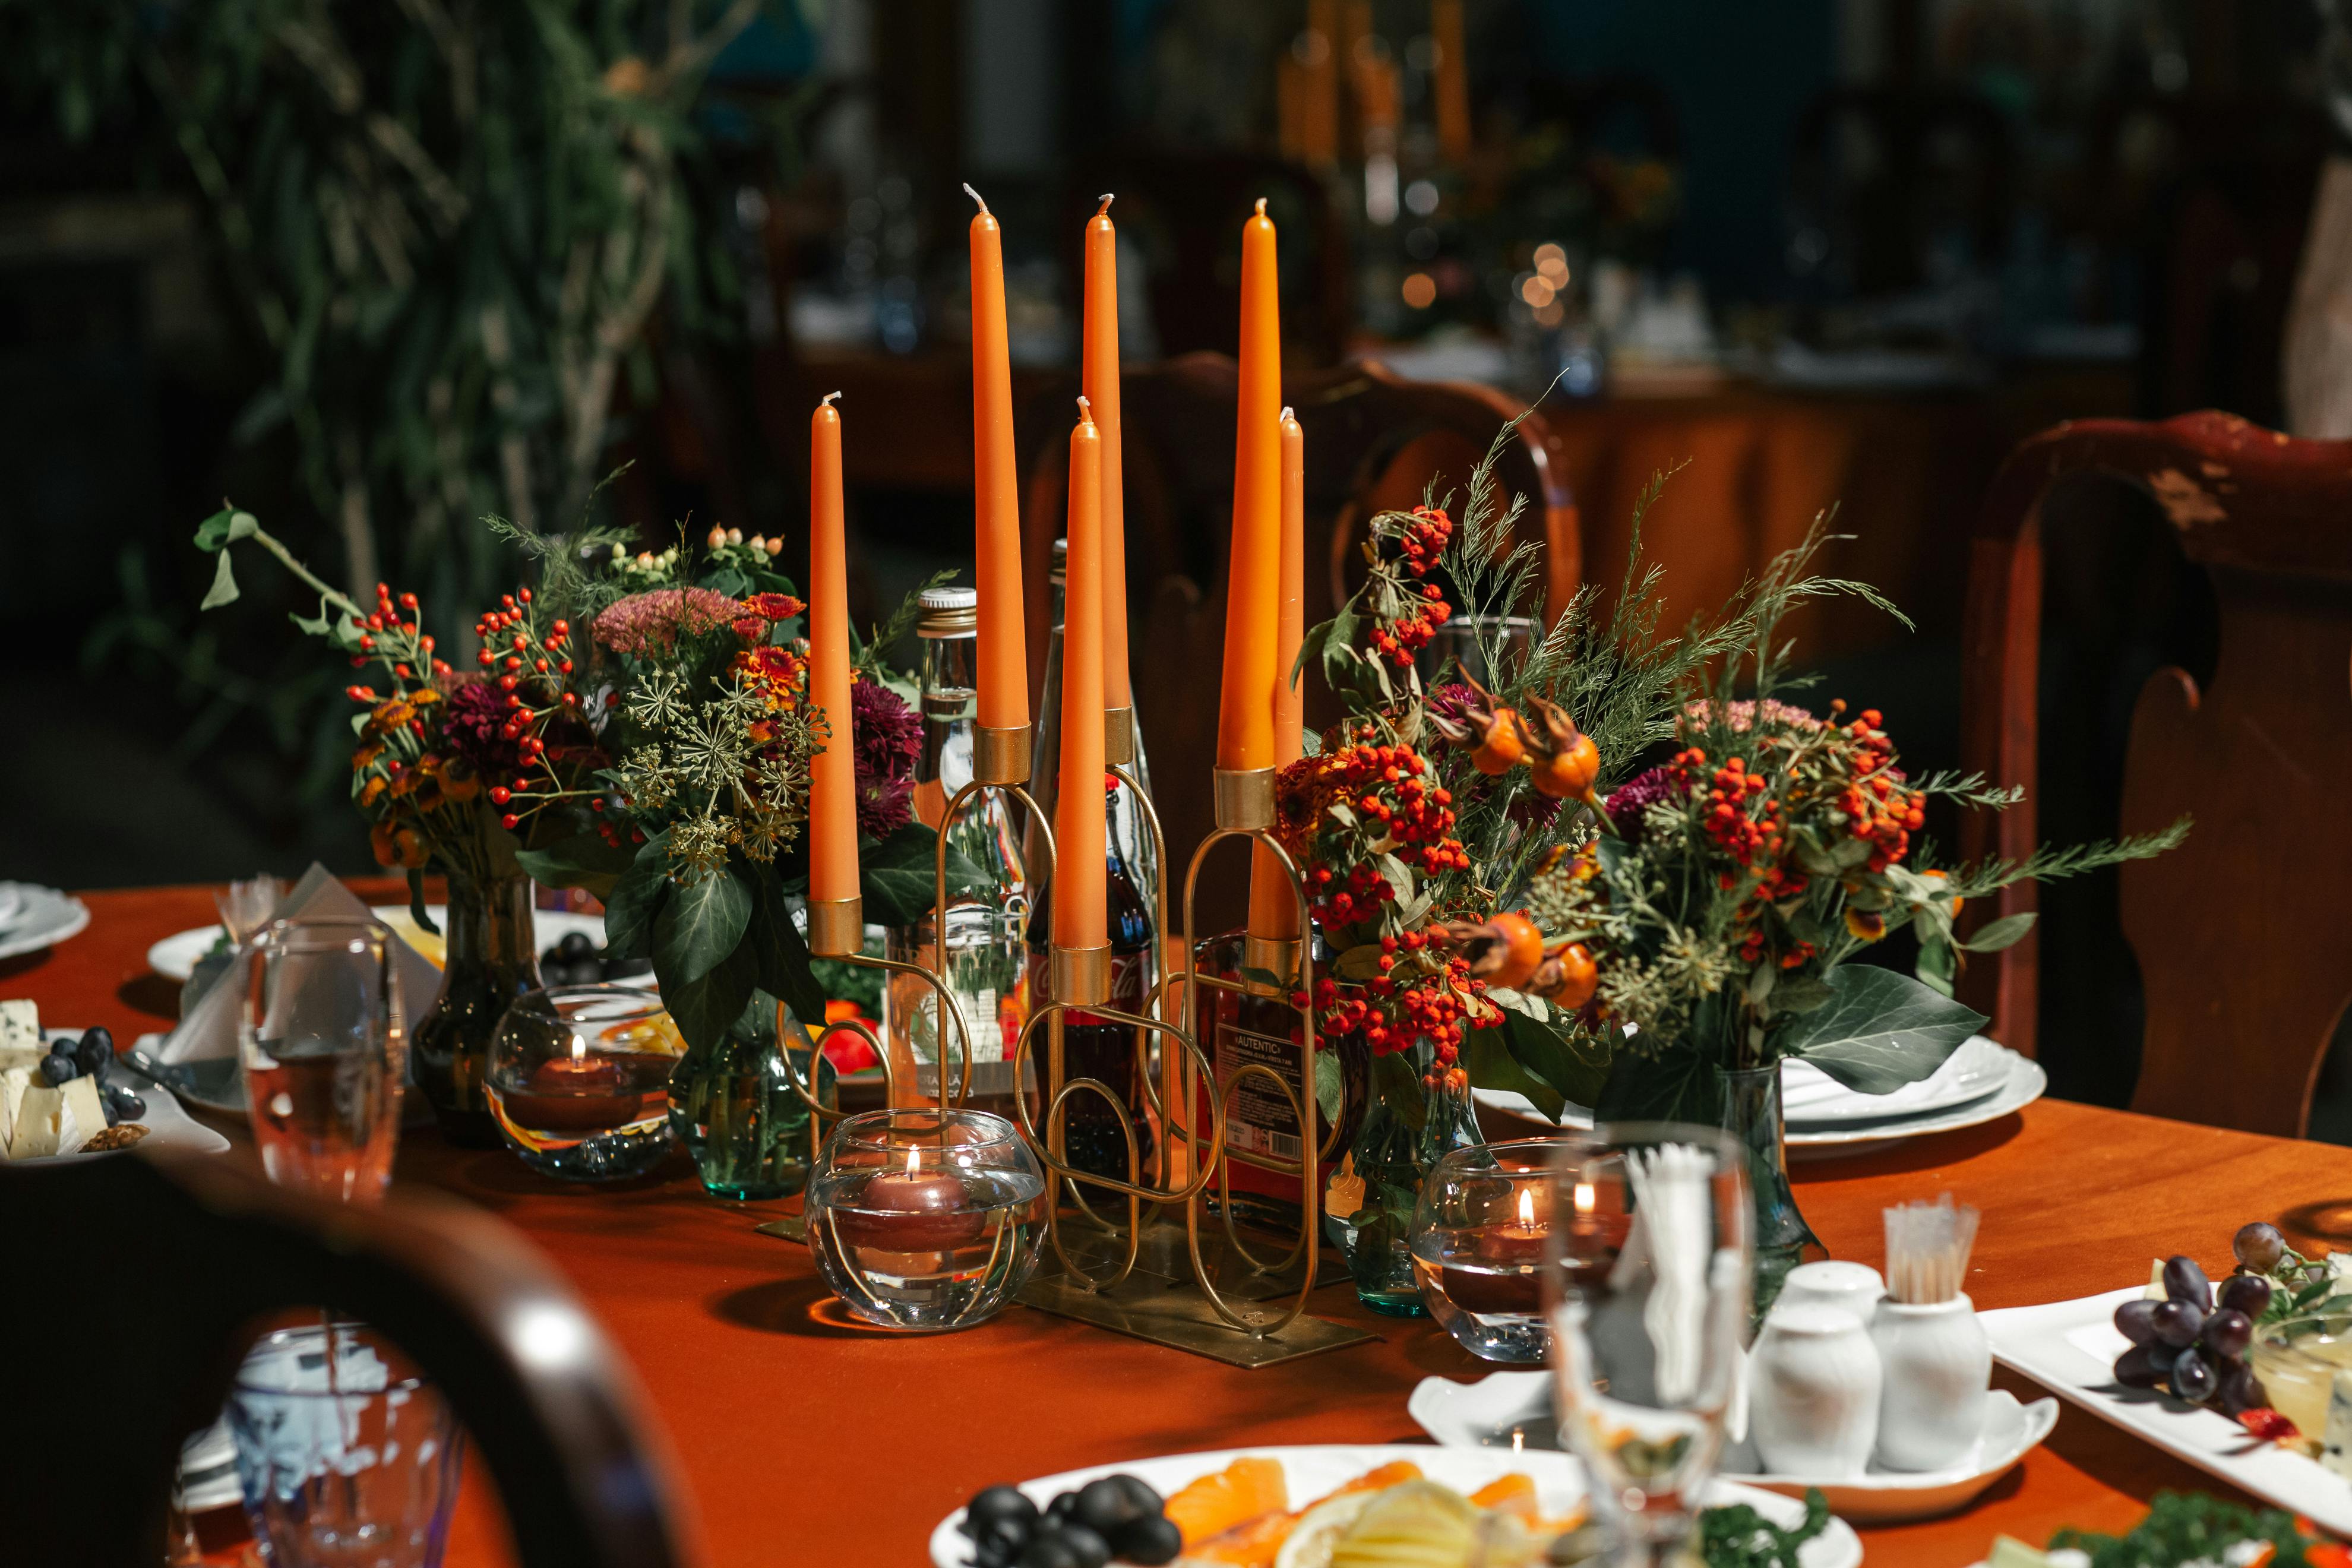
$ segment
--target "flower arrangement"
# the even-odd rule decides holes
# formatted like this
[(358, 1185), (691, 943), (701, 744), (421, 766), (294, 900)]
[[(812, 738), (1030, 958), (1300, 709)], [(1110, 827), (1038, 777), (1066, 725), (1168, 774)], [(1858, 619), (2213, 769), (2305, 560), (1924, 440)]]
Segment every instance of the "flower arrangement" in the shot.
[[(1507, 626), (1537, 604), (1538, 547), (1509, 542), (1521, 503), (1497, 502), (1491, 452), (1473, 471), (1458, 524), (1436, 500), (1372, 521), (1365, 584), (1301, 650), (1350, 710), (1278, 783), (1279, 833), (1304, 869), (1316, 917), (1338, 952), (1313, 1001), (1325, 1033), (1360, 1031), (1377, 1056), (1429, 1041), (1429, 1083), (1512, 1089), (1554, 1114), (1570, 1100), (1608, 1113), (1718, 1119), (1717, 1072), (1801, 1055), (1855, 1089), (1883, 1093), (1928, 1074), (1984, 1020), (1950, 996), (1964, 955), (1998, 950), (2024, 935), (2031, 915), (1998, 921), (1964, 938), (1954, 922), (1964, 903), (2021, 879), (2052, 879), (2163, 851), (2188, 831), (2185, 820), (2159, 834), (1958, 868), (1930, 866), (1916, 843), (1931, 797), (1996, 810), (2021, 797), (1973, 777), (1905, 775), (1880, 714), (1831, 702), (1826, 720), (1791, 702), (1779, 625), (1792, 607), (1824, 595), (1857, 596), (1903, 619), (1873, 588), (1809, 570), (1829, 536), (1820, 526), (1718, 612), (1672, 635), (1658, 626), (1660, 573), (1642, 558), (1639, 525), (1664, 477), (1642, 498), (1625, 573), (1606, 616), (1589, 584), (1531, 647), (1514, 647)], [(1431, 577), (1443, 570), (1468, 626), (1425, 690), (1413, 658), (1454, 611)], [(1919, 937), (1916, 974), (1849, 961), (1906, 925)]]
[[(249, 514), (227, 507), (201, 525), (195, 542), (218, 558), (207, 610), (238, 597), (228, 546), (250, 540), (320, 595), (317, 616), (295, 620), (371, 675), (346, 691), (359, 704), (352, 785), (379, 863), (408, 871), (414, 913), (424, 922), (422, 872), (434, 865), (477, 879), (525, 873), (548, 885), (585, 889), (604, 900), (610, 955), (650, 959), (670, 1012), (688, 1043), (715, 1043), (763, 992), (814, 1024), (827, 1017), (828, 998), (792, 918), (788, 901), (806, 886), (800, 843), (810, 759), (830, 741), (805, 704), (806, 644), (798, 637), (803, 605), (773, 564), (782, 542), (713, 528), (701, 542), (633, 553), (606, 530), (548, 538), (492, 523), (538, 565), (538, 586), (519, 586), (475, 621), (469, 669), (439, 657), (416, 597), (380, 584), (368, 610), (316, 576)], [(911, 614), (912, 599), (863, 651), (852, 703), (865, 892), (869, 919), (902, 924), (929, 906), (935, 839), (908, 806), (921, 726), (876, 654)], [(971, 875), (960, 857), (950, 856), (950, 877)]]

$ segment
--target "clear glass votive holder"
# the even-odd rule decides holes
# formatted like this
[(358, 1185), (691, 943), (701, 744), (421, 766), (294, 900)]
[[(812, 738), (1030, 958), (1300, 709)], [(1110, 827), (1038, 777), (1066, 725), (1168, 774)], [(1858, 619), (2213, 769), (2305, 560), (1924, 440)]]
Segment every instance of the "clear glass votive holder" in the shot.
[(619, 984), (546, 988), (523, 994), (511, 1004), (492, 1036), (487, 1071), (488, 1100), (509, 1143), (528, 1165), (548, 1175), (572, 1181), (614, 1181), (641, 1175), (666, 1156), (675, 1141), (668, 1113), (670, 1079), (685, 1045), (656, 994)]
[(256, 1537), (276, 1568), (436, 1568), (442, 1559), (459, 1483), (462, 1430), (444, 1399), (386, 1342), (362, 1324), (332, 1324), (331, 1355), (326, 1324), (278, 1331), (263, 1337), (248, 1352), (232, 1387), (227, 1413), (245, 1504)]
[(1542, 1302), (1542, 1275), (1553, 1202), (1550, 1173), (1561, 1144), (1558, 1139), (1532, 1138), (1456, 1149), (1440, 1159), (1424, 1181), (1407, 1240), (1420, 1292), (1431, 1316), (1470, 1352), (1488, 1361), (1536, 1364), (1544, 1362), (1549, 1337)]
[(919, 1108), (872, 1111), (842, 1120), (822, 1148), (804, 1195), (805, 1229), (821, 1277), (852, 1315), (870, 1324), (900, 1330), (943, 1331), (971, 1327), (995, 1314), (1026, 1284), (1035, 1267), (1046, 1219), (1044, 1171), (1016, 1128), (1006, 1119), (983, 1111)]

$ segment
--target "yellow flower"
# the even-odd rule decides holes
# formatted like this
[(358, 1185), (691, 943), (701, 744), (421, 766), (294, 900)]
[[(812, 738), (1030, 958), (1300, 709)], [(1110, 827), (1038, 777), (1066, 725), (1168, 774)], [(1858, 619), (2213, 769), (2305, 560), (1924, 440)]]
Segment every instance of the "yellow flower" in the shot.
[(1866, 911), (1849, 907), (1844, 912), (1844, 923), (1851, 935), (1864, 942), (1875, 942), (1884, 936), (1886, 929), (1884, 914), (1874, 911)]

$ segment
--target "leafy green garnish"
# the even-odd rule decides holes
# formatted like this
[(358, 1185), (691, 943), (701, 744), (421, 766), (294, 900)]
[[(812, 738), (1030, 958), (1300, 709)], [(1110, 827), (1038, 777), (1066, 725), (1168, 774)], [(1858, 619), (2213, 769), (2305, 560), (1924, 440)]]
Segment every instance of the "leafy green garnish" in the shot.
[(1699, 1546), (1706, 1568), (1799, 1568), (1799, 1547), (1824, 1531), (1831, 1517), (1824, 1494), (1818, 1489), (1809, 1489), (1805, 1496), (1806, 1511), (1803, 1520), (1793, 1528), (1783, 1529), (1748, 1505), (1738, 1504), (1707, 1510), (1699, 1516)]
[(2274, 1552), (2268, 1568), (2305, 1568), (2305, 1547), (2316, 1543), (2302, 1534), (2291, 1514), (2274, 1510), (2258, 1510), (2207, 1494), (2160, 1492), (2153, 1500), (2147, 1515), (2125, 1536), (2110, 1536), (2068, 1529), (2060, 1531), (2049, 1542), (2052, 1548), (2068, 1547), (2087, 1552), (2093, 1568), (2174, 1568), (2194, 1562), (2221, 1563), (2229, 1547), (2246, 1541), (2269, 1542)]

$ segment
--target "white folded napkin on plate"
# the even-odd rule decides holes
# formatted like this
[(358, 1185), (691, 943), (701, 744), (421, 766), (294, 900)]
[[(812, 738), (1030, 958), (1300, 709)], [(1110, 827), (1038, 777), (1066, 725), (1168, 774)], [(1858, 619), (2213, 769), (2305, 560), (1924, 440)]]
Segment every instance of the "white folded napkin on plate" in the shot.
[[(233, 1058), (237, 1054), (237, 1015), (246, 980), (242, 955), (216, 977), (152, 1053), (158, 1061), (182, 1064)], [(343, 914), (373, 919), (368, 906), (323, 867), (315, 862), (278, 904), (273, 920)], [(400, 1013), (405, 1027), (423, 1016), (438, 996), (443, 973), (386, 927), (393, 938)]]

